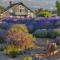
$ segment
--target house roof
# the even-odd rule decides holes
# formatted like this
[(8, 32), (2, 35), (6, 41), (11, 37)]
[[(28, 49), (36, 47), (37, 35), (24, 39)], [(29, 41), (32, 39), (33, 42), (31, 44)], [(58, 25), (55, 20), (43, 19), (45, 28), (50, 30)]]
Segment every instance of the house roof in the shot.
[(33, 10), (27, 7), (24, 3), (20, 2), (19, 3), (15, 3), (10, 6), (9, 6), (4, 10), (6, 11), (10, 8), (16, 5), (22, 5), (28, 9), (33, 12)]

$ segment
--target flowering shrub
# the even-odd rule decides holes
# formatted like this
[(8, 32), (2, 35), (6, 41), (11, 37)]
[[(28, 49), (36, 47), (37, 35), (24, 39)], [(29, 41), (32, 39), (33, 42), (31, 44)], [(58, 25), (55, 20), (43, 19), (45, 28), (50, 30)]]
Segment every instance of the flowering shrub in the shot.
[(32, 34), (36, 37), (39, 38), (43, 38), (47, 37), (47, 31), (48, 30), (44, 29), (39, 30), (41, 29), (37, 30)]
[(14, 24), (10, 23), (2, 22), (4, 23), (0, 24), (0, 28), (3, 29), (7, 30), (5, 29), (7, 29), (12, 25)]
[[(6, 24), (4, 24), (5, 26), (1, 28), (7, 28), (7, 26), (10, 26), (10, 22), (11, 24), (26, 24), (26, 26), (28, 26), (28, 29), (30, 29), (30, 30), (34, 31), (35, 27), (37, 29), (40, 28), (40, 27), (44, 29), (45, 27), (44, 25), (47, 25), (48, 23), (45, 22), (49, 22), (49, 25), (47, 26), (47, 28), (52, 28), (52, 27), (54, 28), (57, 27), (57, 24), (60, 21), (60, 19), (56, 19), (56, 18), (48, 18), (47, 20), (45, 17), (43, 20), (41, 16), (40, 19), (38, 21), (34, 19), (31, 19), (29, 20), (29, 19), (23, 19), (23, 20), (22, 19), (16, 19), (16, 21), (15, 22), (13, 18), (11, 19), (10, 17), (9, 19), (5, 19), (5, 20), (3, 20), (3, 22), (7, 22)], [(7, 24), (8, 23), (8, 24)]]
[(55, 37), (59, 34), (57, 32), (52, 29), (47, 29), (49, 30), (45, 29), (38, 29), (40, 30), (36, 30), (33, 34), (36, 38), (57, 38)]
[[(7, 39), (7, 44), (10, 44), (7, 46), (12, 45), (17, 46), (18, 47), (20, 51), (28, 49), (34, 49), (35, 47), (34, 48), (35, 44), (34, 42), (36, 39), (30, 34), (29, 34), (26, 26), (22, 24), (16, 24), (14, 25), (9, 29)], [(8, 48), (7, 50), (11, 51), (9, 50), (12, 50)], [(17, 48), (14, 49), (16, 50)], [(13, 47), (12, 46), (12, 48), (13, 48)], [(18, 51), (19, 50), (17, 50), (17, 51)]]
[(53, 28), (53, 23), (49, 22), (45, 22), (44, 26), (42, 27), (48, 29), (50, 28)]

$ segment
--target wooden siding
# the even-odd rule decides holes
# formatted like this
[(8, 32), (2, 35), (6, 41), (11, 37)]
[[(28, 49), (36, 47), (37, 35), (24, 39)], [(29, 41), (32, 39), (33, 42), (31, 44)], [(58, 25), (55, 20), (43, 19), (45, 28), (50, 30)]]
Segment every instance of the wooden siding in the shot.
[(31, 17), (35, 17), (35, 15), (32, 11), (28, 9), (24, 6), (20, 4), (21, 5), (17, 4), (15, 5), (7, 10), (7, 11), (2, 14), (5, 16), (10, 16), (8, 15), (13, 16), (24, 16)]

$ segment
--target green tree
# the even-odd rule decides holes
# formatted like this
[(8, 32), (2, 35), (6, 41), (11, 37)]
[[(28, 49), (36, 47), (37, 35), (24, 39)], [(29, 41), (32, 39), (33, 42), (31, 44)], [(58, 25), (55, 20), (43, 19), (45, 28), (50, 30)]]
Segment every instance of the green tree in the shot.
[(4, 11), (4, 7), (2, 6), (0, 6), (0, 16)]
[(48, 18), (52, 16), (52, 12), (48, 10), (44, 10), (41, 8), (42, 9), (38, 9), (36, 13), (37, 16), (39, 17), (43, 17)]
[(57, 13), (60, 17), (60, 0), (56, 1), (56, 3)]

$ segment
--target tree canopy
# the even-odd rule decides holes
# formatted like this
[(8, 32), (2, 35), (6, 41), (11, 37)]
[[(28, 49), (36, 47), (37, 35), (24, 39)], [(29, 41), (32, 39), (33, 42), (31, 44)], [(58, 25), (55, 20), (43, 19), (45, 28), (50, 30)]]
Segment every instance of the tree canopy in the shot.
[(52, 12), (48, 10), (45, 10), (41, 8), (35, 11), (37, 16), (42, 17), (44, 17), (48, 18), (52, 16)]
[(56, 1), (56, 3), (57, 13), (60, 17), (60, 0)]
[(0, 5), (0, 13), (1, 15), (4, 11), (4, 7)]

